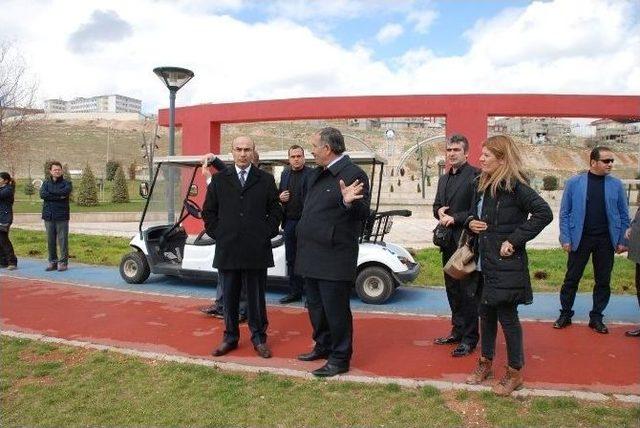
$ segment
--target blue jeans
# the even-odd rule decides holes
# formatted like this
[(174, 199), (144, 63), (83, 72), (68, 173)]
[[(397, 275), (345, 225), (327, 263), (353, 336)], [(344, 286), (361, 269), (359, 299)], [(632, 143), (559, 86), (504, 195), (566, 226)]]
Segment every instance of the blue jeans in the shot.
[[(45, 221), (45, 227), (47, 236), (48, 252), (48, 261), (51, 263), (68, 263), (68, 240), (69, 220), (63, 220), (61, 221)], [(60, 246), (60, 256), (58, 259), (57, 246)]]

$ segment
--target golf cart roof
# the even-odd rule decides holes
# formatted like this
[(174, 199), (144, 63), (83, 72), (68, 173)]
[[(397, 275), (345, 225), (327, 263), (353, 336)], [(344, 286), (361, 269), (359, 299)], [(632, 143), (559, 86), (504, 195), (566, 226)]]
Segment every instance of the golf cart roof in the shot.
[[(202, 163), (202, 155), (182, 155), (178, 156), (154, 157), (154, 164), (166, 163), (187, 166), (200, 166)], [(375, 153), (366, 151), (355, 151), (353, 152), (345, 152), (351, 159), (354, 163), (367, 165), (375, 163), (378, 164), (387, 164), (386, 159)], [(271, 151), (259, 152), (260, 162), (261, 165), (288, 165), (288, 153), (285, 149), (281, 151)], [(234, 162), (231, 154), (224, 154), (222, 155), (217, 155), (219, 159), (226, 163)], [(307, 163), (313, 164), (315, 159), (311, 158), (307, 159)]]

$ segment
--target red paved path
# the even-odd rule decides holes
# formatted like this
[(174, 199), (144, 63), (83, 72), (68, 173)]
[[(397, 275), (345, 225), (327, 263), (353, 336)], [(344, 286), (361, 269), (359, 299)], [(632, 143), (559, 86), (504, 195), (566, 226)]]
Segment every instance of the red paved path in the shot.
[[(208, 301), (200, 299), (168, 297), (59, 284), (45, 281), (2, 277), (0, 288), (0, 316), (2, 329), (129, 348), (177, 355), (212, 358), (208, 354), (222, 339), (223, 321), (203, 316), (197, 309)], [(584, 325), (574, 325), (562, 331), (552, 330), (550, 323), (526, 322), (524, 326), (526, 360), (525, 373), (526, 386), (532, 388), (576, 389), (609, 393), (640, 394), (640, 340), (624, 337), (623, 332), (628, 326), (610, 326), (610, 335), (598, 335)], [(354, 353), (351, 374), (439, 380), (461, 382), (474, 366), (477, 352), (471, 357), (453, 359), (449, 354), (451, 347), (433, 345), (432, 339), (449, 329), (449, 319), (355, 313), (354, 318)], [(269, 342), (275, 357), (268, 360), (259, 359), (252, 350), (246, 325), (242, 326), (240, 347), (230, 355), (217, 360), (258, 366), (281, 367), (306, 371), (319, 367), (318, 363), (304, 363), (296, 360), (294, 356), (311, 348), (310, 325), (305, 311), (298, 308), (269, 307)], [(499, 335), (496, 362), (501, 375), (505, 359), (504, 339)]]

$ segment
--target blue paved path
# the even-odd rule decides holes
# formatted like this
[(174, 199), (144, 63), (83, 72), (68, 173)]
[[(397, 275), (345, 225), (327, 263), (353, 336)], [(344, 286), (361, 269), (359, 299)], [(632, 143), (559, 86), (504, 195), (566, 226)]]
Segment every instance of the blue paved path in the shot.
[[(152, 274), (145, 284), (139, 285), (128, 284), (122, 280), (116, 267), (110, 267), (72, 264), (67, 272), (44, 272), (45, 261), (21, 258), (18, 270), (11, 272), (1, 270), (0, 277), (8, 273), (12, 276), (95, 285), (120, 290), (131, 290), (180, 295), (211, 299), (215, 296), (215, 287), (211, 284), (203, 281), (181, 280), (172, 277)], [(450, 313), (444, 288), (432, 288), (400, 287), (385, 305), (370, 305), (362, 303), (355, 295), (352, 299), (352, 309), (360, 311), (430, 315), (449, 315)], [(640, 324), (640, 310), (635, 296), (627, 295), (613, 295), (605, 313), (605, 322), (616, 322)], [(520, 306), (521, 317), (525, 319), (553, 320), (558, 316), (559, 302), (558, 293), (540, 293), (535, 293), (533, 305)], [(591, 303), (591, 293), (579, 293), (575, 302), (574, 309), (576, 313), (574, 320), (587, 321)], [(285, 289), (274, 287), (267, 292), (267, 304), (278, 304), (278, 299), (285, 294)]]

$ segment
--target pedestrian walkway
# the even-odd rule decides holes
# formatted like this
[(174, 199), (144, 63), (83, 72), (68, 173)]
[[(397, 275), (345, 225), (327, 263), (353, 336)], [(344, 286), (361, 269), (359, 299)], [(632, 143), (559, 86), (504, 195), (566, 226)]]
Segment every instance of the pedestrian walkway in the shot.
[[(209, 353), (221, 340), (224, 327), (222, 321), (202, 315), (197, 308), (210, 303), (214, 290), (206, 283), (181, 284), (155, 276), (149, 284), (138, 286), (129, 285), (118, 279), (114, 268), (72, 265), (70, 272), (43, 272), (44, 263), (31, 260), (21, 260), (20, 270), (0, 274), (1, 326), (4, 334), (38, 334), (77, 342), (112, 346), (116, 348), (217, 362), (238, 364), (237, 368), (246, 367), (283, 370), (290, 374), (307, 373), (320, 364), (300, 362), (294, 357), (299, 353), (310, 350), (312, 346), (310, 326), (306, 312), (301, 306), (269, 306), (269, 342), (275, 357), (267, 360), (257, 357), (252, 349), (246, 324), (242, 326), (240, 347), (229, 356), (212, 358)], [(354, 302), (354, 355), (349, 375), (365, 378), (444, 382), (459, 386), (474, 366), (477, 354), (467, 358), (451, 358), (451, 347), (433, 345), (433, 339), (450, 330), (449, 318), (427, 315), (444, 315), (445, 295), (439, 290), (402, 289), (390, 305), (372, 306)], [(525, 377), (527, 389), (587, 391), (600, 393), (640, 395), (640, 348), (637, 339), (625, 337), (623, 333), (632, 323), (610, 324), (610, 335), (599, 335), (581, 323), (560, 331), (552, 329), (550, 322), (528, 321), (524, 323), (526, 364)], [(499, 335), (495, 365), (500, 373), (505, 363), (504, 339)], [(618, 321), (626, 317), (618, 313), (619, 305), (615, 302), (607, 312)], [(283, 294), (273, 290), (268, 298), (271, 303)], [(414, 299), (423, 303), (433, 311), (420, 310)], [(617, 296), (621, 302), (633, 298)], [(636, 307), (634, 319), (629, 321), (638, 322)]]
[[(91, 285), (115, 289), (202, 298), (212, 301), (215, 295), (215, 283), (192, 279), (186, 280), (164, 275), (153, 275), (143, 284), (128, 284), (121, 278), (117, 267), (84, 265), (71, 263), (69, 270), (63, 273), (43, 271), (46, 264), (40, 260), (20, 258), (20, 270), (12, 272), (12, 276)], [(354, 292), (351, 302), (352, 308), (357, 311), (394, 314), (405, 314), (435, 316), (450, 316), (450, 311), (444, 287), (399, 287), (388, 302), (382, 305), (371, 305), (361, 302)], [(556, 319), (559, 314), (559, 300), (558, 293), (541, 293), (535, 293), (533, 304), (519, 307), (522, 319), (551, 321)], [(627, 295), (613, 295), (605, 313), (605, 322), (640, 324), (640, 313), (635, 296)], [(573, 321), (584, 322), (588, 321), (588, 314), (591, 308), (591, 293), (578, 293), (574, 306), (576, 313)], [(269, 287), (266, 297), (268, 304), (277, 305), (280, 298), (288, 291), (278, 285)], [(296, 305), (302, 307), (301, 302)]]

